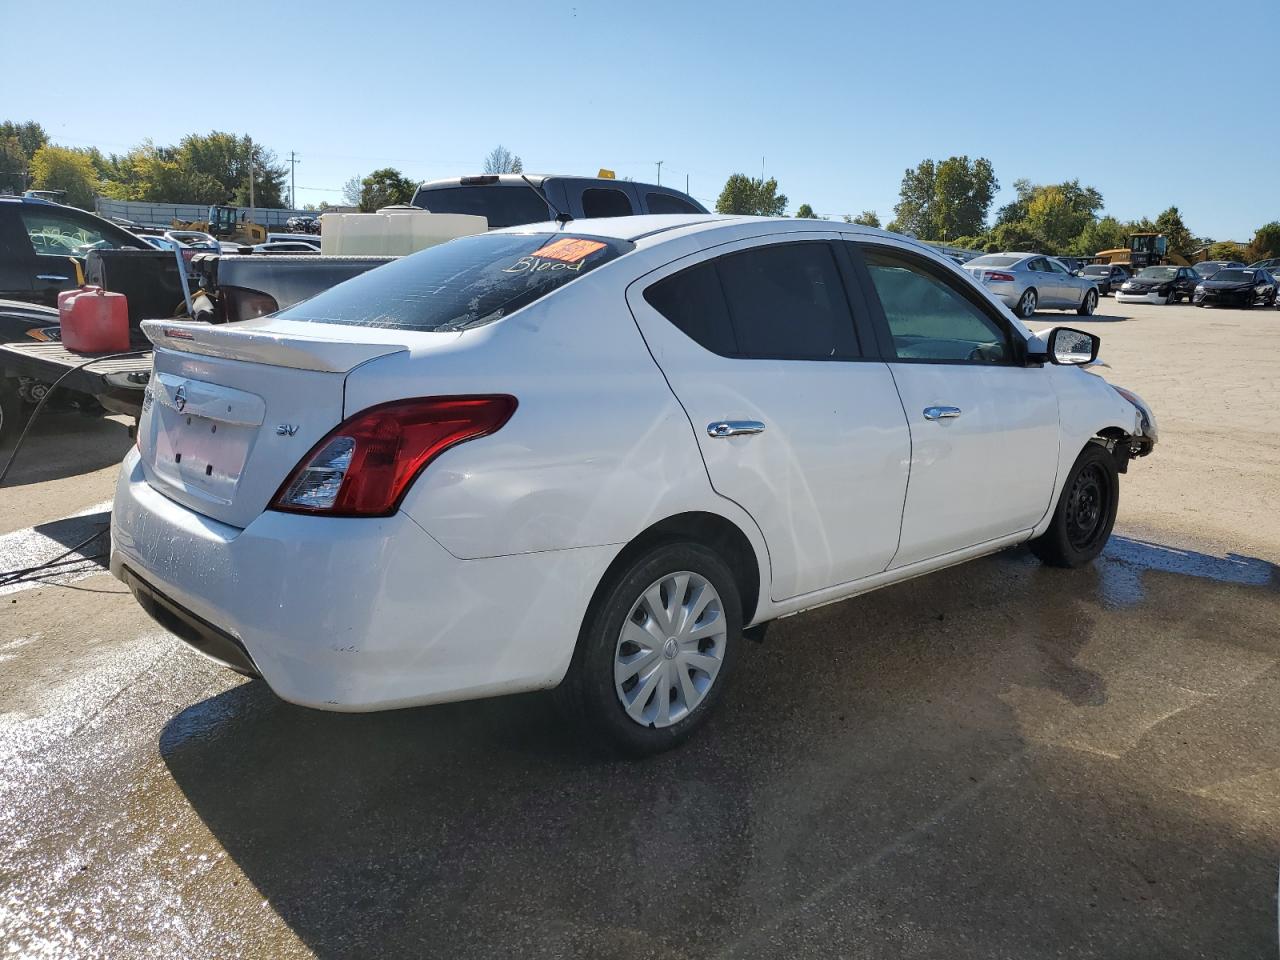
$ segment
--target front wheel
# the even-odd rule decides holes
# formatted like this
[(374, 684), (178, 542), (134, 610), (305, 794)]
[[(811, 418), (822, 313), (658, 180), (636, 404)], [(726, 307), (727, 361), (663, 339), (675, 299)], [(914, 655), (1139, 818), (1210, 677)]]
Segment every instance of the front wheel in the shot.
[(1118, 510), (1119, 478), (1114, 457), (1104, 446), (1091, 442), (1084, 449), (1071, 469), (1049, 526), (1045, 533), (1029, 542), (1029, 548), (1046, 565), (1068, 568), (1079, 567), (1096, 558), (1102, 551), (1111, 534)]
[(697, 543), (678, 542), (655, 545), (618, 571), (602, 587), (584, 623), (568, 673), (555, 692), (560, 708), (587, 733), (632, 756), (655, 754), (679, 745), (704, 723), (718, 701), (734, 666), (741, 641), (742, 617), (740, 597), (733, 574), (717, 553)]
[(1037, 306), (1037, 295), (1035, 290), (1029, 288), (1024, 292), (1019, 301), (1017, 307), (1017, 312), (1018, 316), (1024, 319), (1029, 319), (1034, 316)]
[(1097, 307), (1098, 297), (1097, 292), (1091, 289), (1087, 291), (1083, 300), (1077, 311), (1078, 315), (1087, 316), (1093, 315)]

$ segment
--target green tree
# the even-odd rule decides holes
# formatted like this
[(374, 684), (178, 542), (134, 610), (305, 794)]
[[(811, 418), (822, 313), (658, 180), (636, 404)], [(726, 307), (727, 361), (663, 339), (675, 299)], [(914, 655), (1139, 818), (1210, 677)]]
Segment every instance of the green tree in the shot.
[(1267, 258), (1280, 257), (1280, 221), (1273, 221), (1258, 228), (1248, 250), (1249, 262)]
[[(266, 208), (283, 208), (287, 179), (287, 169), (276, 162), (275, 154), (249, 138), (219, 131), (205, 135), (191, 134), (183, 138), (173, 150), (174, 160), (185, 175), (195, 182), (206, 182), (205, 177), (220, 183), (226, 196), (239, 206), (248, 206), (250, 197), (250, 168), (252, 164), (254, 206)], [(203, 202), (192, 199), (185, 202)]]
[(773, 178), (766, 180), (736, 173), (729, 177), (716, 203), (716, 212), (722, 214), (766, 216), (784, 216), (788, 203), (786, 195), (777, 193), (777, 180)]
[(373, 212), (384, 207), (410, 203), (417, 185), (407, 178), (397, 169), (388, 167), (376, 170), (362, 180), (362, 187), (359, 207), (362, 212)]
[(923, 240), (942, 241), (958, 236), (979, 234), (983, 231), (988, 211), (998, 185), (991, 162), (985, 158), (971, 160), (966, 156), (954, 156), (941, 161), (923, 160), (915, 168), (904, 171), (899, 200), (894, 209), (895, 217), (888, 229), (913, 235)]
[(0, 122), (0, 140), (12, 137), (16, 139), (23, 155), (30, 161), (38, 150), (48, 144), (49, 140), (47, 133), (38, 122), (29, 120), (24, 122), (8, 121)]
[(483, 174), (505, 174), (509, 173), (518, 174), (523, 172), (523, 164), (520, 157), (511, 153), (505, 146), (498, 144), (485, 158), (483, 165)]
[(1113, 217), (1107, 216), (1090, 222), (1073, 241), (1068, 252), (1078, 256), (1091, 256), (1102, 250), (1121, 248), (1127, 245), (1127, 227)]
[(1039, 240), (1025, 220), (997, 224), (986, 236), (984, 247), (987, 251), (996, 252), (1002, 251), (1033, 252), (1039, 245)]
[(1168, 251), (1186, 258), (1197, 248), (1198, 243), (1183, 221), (1177, 206), (1172, 206), (1160, 214), (1155, 221), (1156, 231), (1162, 234), (1166, 237)]
[(1212, 260), (1221, 260), (1247, 262), (1249, 254), (1245, 247), (1232, 241), (1220, 241), (1209, 247), (1207, 259)]
[(37, 189), (66, 191), (66, 203), (92, 212), (98, 191), (98, 175), (90, 151), (47, 145), (38, 149), (32, 158), (30, 167), (32, 188)]
[(800, 205), (796, 212), (795, 218), (818, 219), (817, 215), (809, 204), (805, 203)]
[(48, 143), (48, 136), (40, 124), (34, 121), (19, 122), (5, 121), (0, 123), (0, 192), (19, 193), (28, 188), (30, 183), (30, 163), (36, 152)]
[(847, 223), (857, 224), (879, 229), (882, 225), (877, 213), (873, 210), (865, 210), (856, 217), (845, 215), (844, 220)]

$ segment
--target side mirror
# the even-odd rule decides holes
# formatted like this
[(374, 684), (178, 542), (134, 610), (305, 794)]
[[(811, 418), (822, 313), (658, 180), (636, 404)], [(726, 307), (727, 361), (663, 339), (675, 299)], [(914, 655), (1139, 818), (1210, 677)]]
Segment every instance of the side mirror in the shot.
[(1097, 359), (1100, 346), (1100, 338), (1086, 332), (1067, 327), (1055, 327), (1050, 331), (1047, 342), (1048, 359), (1053, 363), (1063, 365), (1081, 365), (1090, 363)]
[(1071, 272), (1072, 276), (1079, 277), (1083, 276), (1083, 271), (1078, 269)]

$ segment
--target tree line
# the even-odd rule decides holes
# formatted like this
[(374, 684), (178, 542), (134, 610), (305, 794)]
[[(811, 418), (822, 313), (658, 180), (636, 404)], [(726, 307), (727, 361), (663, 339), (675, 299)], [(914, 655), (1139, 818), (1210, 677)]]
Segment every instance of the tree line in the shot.
[[(1164, 234), (1170, 251), (1188, 259), (1205, 248), (1209, 259), (1245, 261), (1280, 256), (1280, 221), (1260, 226), (1248, 245), (1195, 235), (1186, 225), (1177, 206), (1171, 206), (1155, 217), (1124, 222), (1103, 214), (1103, 195), (1095, 187), (1082, 185), (1078, 179), (1055, 184), (1038, 184), (1026, 179), (1014, 180), (1015, 199), (989, 216), (999, 185), (990, 159), (954, 156), (941, 160), (926, 159), (904, 173), (893, 218), (884, 228), (928, 241), (987, 252), (1028, 250), (1056, 255), (1091, 256), (1102, 250), (1126, 247), (1129, 234), (1147, 232)], [(742, 215), (779, 216), (787, 210), (788, 198), (779, 191), (777, 182), (736, 173), (730, 176), (715, 205), (718, 213)], [(843, 215), (843, 221), (881, 228), (880, 217), (871, 209), (856, 215)], [(794, 214), (802, 218), (819, 216), (808, 203), (801, 203)]]

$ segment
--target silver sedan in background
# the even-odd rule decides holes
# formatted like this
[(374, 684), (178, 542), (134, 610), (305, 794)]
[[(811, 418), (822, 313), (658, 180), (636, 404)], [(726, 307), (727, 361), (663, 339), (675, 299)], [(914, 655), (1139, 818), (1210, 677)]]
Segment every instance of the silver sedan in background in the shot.
[(1039, 308), (1075, 310), (1080, 315), (1092, 315), (1097, 307), (1099, 295), (1097, 287), (1091, 278), (1074, 275), (1066, 266), (1056, 259), (1041, 254), (1010, 252), (983, 255), (964, 264), (963, 269), (988, 288), (992, 294), (1005, 302), (1019, 317), (1030, 318)]

